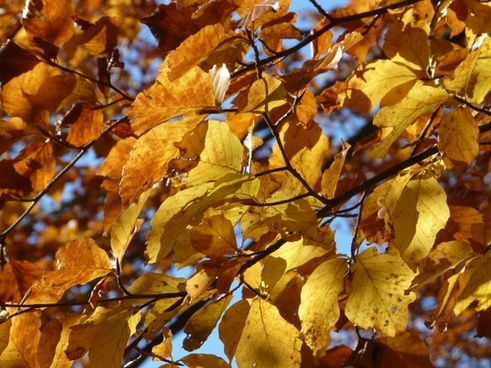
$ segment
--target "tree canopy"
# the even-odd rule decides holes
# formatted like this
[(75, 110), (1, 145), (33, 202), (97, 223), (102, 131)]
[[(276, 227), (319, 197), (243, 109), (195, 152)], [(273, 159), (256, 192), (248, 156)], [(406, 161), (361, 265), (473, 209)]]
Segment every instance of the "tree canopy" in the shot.
[[(152, 0), (16, 0), (3, 2), (0, 14), (0, 215), (0, 365), (11, 367), (136, 367), (151, 358), (161, 367), (341, 367), (424, 367), (490, 363), (491, 311), (491, 38), (491, 2), (479, 0), (351, 0), (336, 10), (328, 2), (279, 0), (178, 0), (162, 3)], [(216, 329), (224, 349), (216, 355), (201, 353), (200, 347)], [(184, 357), (173, 354), (173, 334), (184, 331)], [(350, 236), (340, 236), (339, 225), (352, 230)]]

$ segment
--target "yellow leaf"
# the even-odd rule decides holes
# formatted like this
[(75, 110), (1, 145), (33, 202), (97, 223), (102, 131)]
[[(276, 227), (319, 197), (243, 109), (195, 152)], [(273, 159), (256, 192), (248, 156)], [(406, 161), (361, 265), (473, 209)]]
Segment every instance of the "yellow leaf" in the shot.
[(375, 247), (370, 247), (358, 255), (354, 264), (350, 269), (353, 274), (352, 287), (349, 294), (345, 310), (345, 314), (352, 323), (363, 328), (372, 328), (385, 336), (393, 336), (406, 329), (409, 315), (408, 306), (416, 298), (415, 293), (405, 294), (416, 274), (410, 269), (402, 259), (396, 249), (390, 247), (386, 253), (379, 255)]
[(222, 214), (204, 218), (200, 224), (192, 228), (190, 240), (192, 245), (195, 250), (211, 258), (224, 256), (226, 254), (234, 254), (237, 250), (236, 237), (232, 223), (223, 216)]
[(192, 132), (194, 139), (186, 144), (177, 145), (188, 154), (196, 146), (203, 145), (202, 151), (194, 153), (199, 156), (199, 162), (197, 166), (188, 172), (187, 185), (195, 185), (217, 180), (233, 171), (240, 175), (242, 168), (244, 153), (243, 147), (239, 139), (232, 133), (227, 125), (221, 122), (211, 120), (202, 124)]
[(392, 144), (408, 126), (414, 122), (418, 117), (426, 113), (432, 113), (441, 105), (447, 101), (450, 97), (446, 91), (441, 88), (426, 86), (419, 82), (414, 85), (414, 86), (404, 98), (394, 105), (382, 108), (375, 116), (373, 124), (379, 127), (388, 128), (392, 128), (390, 134), (383, 139), (382, 143), (371, 152), (378, 157), (384, 157)]
[[(321, 170), (325, 155), (329, 148), (329, 141), (326, 135), (322, 131), (318, 124), (308, 124), (306, 128), (299, 124), (287, 123), (282, 125), (280, 133), (280, 137), (282, 141), (288, 158), (291, 164), (295, 169), (307, 182), (311, 188), (315, 187), (322, 174)], [(281, 167), (285, 165), (283, 157), (276, 143), (273, 147), (273, 152), (270, 158), (270, 164), (274, 167)], [(297, 189), (303, 186), (297, 181)]]
[(343, 143), (343, 150), (334, 156), (334, 160), (328, 169), (324, 171), (322, 175), (322, 179), (321, 184), (322, 190), (321, 192), (326, 198), (331, 199), (334, 197), (341, 172), (343, 168), (346, 156), (351, 146), (347, 143)]
[(340, 309), (338, 303), (338, 295), (344, 288), (344, 277), (347, 271), (347, 266), (346, 259), (340, 258), (334, 258), (323, 262), (317, 267), (307, 280), (301, 291), (301, 302), (298, 313), (302, 326), (301, 332), (304, 340), (316, 355), (321, 351), (325, 351), (330, 341), (330, 330), (336, 323), (340, 316)]
[(110, 17), (106, 16), (102, 16), (95, 24), (91, 25), (85, 29), (81, 38), (81, 46), (87, 50), (92, 55), (101, 58), (110, 58), (113, 51), (117, 45), (117, 40), (119, 32), (119, 27), (113, 23)]
[(489, 93), (489, 85), (491, 82), (491, 69), (489, 61), (491, 57), (491, 38), (485, 37), (482, 43), (477, 50), (470, 52), (468, 56), (458, 65), (453, 74), (453, 78), (444, 78), (443, 83), (444, 87), (458, 95), (464, 95), (465, 99), (471, 103), (478, 105), (481, 104)]
[(459, 241), (450, 241), (438, 244), (429, 254), (425, 261), (424, 267), (421, 273), (416, 276), (411, 285), (411, 289), (416, 289), (434, 280), (445, 273), (447, 271), (454, 268), (459, 264), (475, 256), (470, 245)]
[(67, 368), (72, 367), (73, 362), (70, 362), (64, 351), (68, 346), (70, 327), (79, 323), (81, 316), (80, 314), (69, 314), (52, 320), (43, 328), (38, 349), (38, 356), (41, 367), (58, 368)]
[(47, 0), (37, 1), (31, 0), (26, 2), (25, 9), (22, 15), (22, 23), (31, 39), (35, 41), (37, 37), (42, 40), (58, 47), (62, 45), (72, 37), (73, 31), (72, 7), (70, 1), (66, 0)]
[(261, 79), (254, 81), (252, 85), (244, 91), (240, 92), (238, 96), (234, 99), (233, 104), (242, 112), (250, 112), (259, 113), (270, 112), (273, 108), (281, 106), (286, 103), (286, 92), (281, 81), (279, 79), (266, 75)]
[(491, 258), (487, 252), (483, 257), (472, 260), (466, 267), (464, 271), (459, 276), (459, 278), (464, 278), (465, 282), (466, 283), (460, 282), (465, 285), (461, 293), (453, 310), (457, 316), (461, 313), (472, 303), (476, 301), (478, 302), (476, 309), (478, 311), (483, 311), (487, 309), (491, 306), (491, 275), (490, 271), (491, 267)]
[(137, 95), (136, 99), (128, 111), (128, 115), (132, 120), (131, 126), (135, 134), (139, 136), (153, 127), (162, 123), (170, 119), (190, 112), (199, 113), (205, 109), (214, 109), (215, 103), (212, 82), (210, 75), (202, 70), (198, 67), (194, 67), (172, 82), (168, 75), (168, 67), (164, 61), (164, 65), (160, 68), (157, 80), (153, 86)]
[(135, 280), (127, 290), (132, 294), (163, 294), (183, 292), (185, 290), (186, 280), (185, 278), (175, 278), (171, 276), (164, 274), (151, 272), (147, 272)]
[(355, 71), (353, 75), (349, 78), (347, 87), (348, 87), (344, 101), (345, 105), (358, 111), (367, 113), (371, 111), (386, 95), (395, 93), (400, 100), (404, 95), (404, 91), (407, 91), (416, 81), (418, 77), (415, 73), (403, 65), (397, 64), (390, 60), (378, 60), (360, 65)]
[(235, 356), (238, 367), (275, 368), (299, 367), (301, 360), (300, 350), (302, 343), (299, 337), (299, 332), (295, 327), (284, 320), (279, 313), (276, 307), (268, 302), (261, 299), (247, 299), (237, 303), (227, 310), (220, 324), (219, 335), (225, 346), (225, 353), (230, 360)]
[(193, 368), (230, 368), (230, 365), (221, 358), (214, 355), (208, 354), (190, 354), (180, 359), (180, 361), (188, 367)]
[(80, 147), (99, 138), (104, 127), (104, 116), (102, 110), (97, 105), (90, 103), (79, 103), (74, 105), (66, 115), (61, 119), (62, 124), (69, 124), (70, 128), (67, 139), (69, 143), (77, 147)]
[(131, 335), (135, 333), (137, 324), (141, 317), (141, 311), (135, 312), (131, 309), (121, 307), (117, 308), (113, 308), (97, 307), (90, 317), (82, 323), (71, 327), (71, 331), (69, 339), (69, 345), (66, 351), (67, 357), (71, 360), (79, 359), (88, 352), (90, 365), (95, 367), (120, 368), (123, 358), (125, 349)]
[(443, 153), (443, 159), (447, 167), (451, 169), (455, 168), (458, 170), (463, 169), (475, 159), (479, 152), (479, 144), (478, 140), (479, 132), (479, 128), (476, 121), (467, 108), (460, 106), (450, 111), (450, 113), (443, 118), (438, 131), (439, 140), (438, 145), (439, 150)]
[(169, 329), (165, 327), (162, 329), (163, 341), (159, 344), (155, 345), (152, 349), (152, 354), (154, 355), (153, 359), (154, 361), (158, 360), (162, 360), (167, 358), (171, 356), (173, 348), (172, 343), (172, 339), (173, 335), (170, 329)]
[(41, 143), (32, 143), (23, 149), (16, 158), (14, 165), (15, 170), (21, 175), (28, 178), (31, 182), (31, 186), (34, 191), (39, 191), (43, 190), (53, 177), (55, 173), (55, 166), (56, 164), (53, 152), (53, 148), (49, 142), (45, 142)]
[(169, 122), (156, 126), (139, 138), (133, 146), (128, 160), (123, 169), (119, 192), (124, 205), (131, 203), (144, 191), (150, 188), (156, 183), (163, 179), (167, 172), (170, 161), (179, 155), (179, 150), (174, 143), (180, 141), (185, 134), (193, 129), (202, 121), (202, 117), (191, 117), (175, 122)]
[(183, 342), (183, 348), (188, 351), (192, 351), (198, 349), (206, 340), (215, 327), (234, 295), (230, 295), (211, 302), (193, 314), (184, 327), (184, 331), (187, 335)]
[(169, 81), (173, 81), (201, 62), (221, 43), (231, 36), (227, 35), (222, 24), (217, 23), (203, 27), (196, 33), (190, 36), (174, 51), (167, 57), (167, 67), (169, 68), (168, 75)]
[(135, 233), (138, 229), (137, 224), (138, 217), (142, 210), (150, 193), (150, 190), (145, 192), (139, 197), (137, 202), (133, 203), (121, 213), (115, 222), (113, 223), (111, 231), (111, 248), (114, 254), (119, 260), (121, 263), (123, 256)]
[(427, 257), (435, 241), (437, 233), (444, 228), (450, 215), (450, 211), (446, 202), (447, 197), (443, 189), (435, 178), (432, 177), (428, 178), (419, 178), (409, 181), (402, 192), (393, 211), (389, 210), (390, 218), (393, 224), (395, 235), (395, 242), (402, 257), (407, 264), (414, 269), (417, 265)]
[(40, 367), (37, 356), (38, 352), (38, 346), (41, 334), (40, 332), (41, 322), (40, 318), (34, 313), (24, 313), (10, 320), (12, 322), (4, 322), (8, 328), (8, 323), (11, 323), (9, 334), (7, 339), (3, 340), (4, 335), (1, 340), (9, 343), (0, 355), (0, 361), (3, 367), (22, 368), (20, 367), (38, 368)]
[(109, 259), (106, 252), (97, 246), (97, 244), (90, 238), (79, 238), (63, 246), (57, 251), (56, 256), (60, 266), (58, 270), (46, 272), (42, 279), (35, 282), (32, 287), (32, 291), (29, 296), (28, 303), (56, 303), (61, 299), (66, 290), (76, 285), (83, 285), (97, 278), (105, 275), (112, 270)]
[(419, 27), (414, 27), (409, 24), (404, 27), (402, 22), (394, 22), (387, 32), (383, 48), (384, 52), (392, 61), (397, 62), (408, 67), (409, 68), (426, 72), (430, 58), (430, 49), (427, 32)]

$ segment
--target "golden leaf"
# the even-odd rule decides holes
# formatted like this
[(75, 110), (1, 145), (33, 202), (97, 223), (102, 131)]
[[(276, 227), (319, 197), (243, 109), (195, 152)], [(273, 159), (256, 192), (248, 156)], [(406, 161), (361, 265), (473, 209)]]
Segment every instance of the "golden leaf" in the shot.
[(460, 285), (464, 285), (453, 310), (458, 317), (470, 304), (476, 301), (478, 302), (476, 308), (477, 311), (483, 311), (487, 309), (491, 306), (491, 274), (489, 271), (491, 268), (491, 259), (488, 252), (483, 257), (475, 259), (469, 262), (461, 274), (459, 274)]
[(35, 282), (32, 287), (32, 291), (27, 299), (29, 303), (56, 303), (61, 299), (66, 290), (76, 285), (83, 285), (97, 278), (105, 275), (112, 270), (109, 259), (105, 251), (98, 247), (92, 238), (79, 238), (61, 247), (56, 253), (56, 257), (60, 265), (59, 269), (47, 272), (42, 279)]
[[(0, 345), (6, 344), (5, 349), (0, 354), (0, 361), (4, 367), (28, 367), (39, 368), (38, 355), (38, 345), (40, 341), (41, 332), (40, 334), (41, 321), (39, 317), (36, 313), (25, 313), (19, 315), (5, 323), (6, 327), (10, 326), (10, 331), (5, 331), (3, 326), (1, 325), (2, 334), (0, 340)], [(8, 336), (3, 334), (8, 332)]]
[(393, 336), (405, 330), (407, 325), (409, 316), (408, 305), (416, 299), (415, 293), (405, 294), (416, 274), (409, 268), (400, 256), (397, 250), (389, 247), (387, 253), (379, 255), (375, 247), (370, 247), (358, 255), (354, 264), (350, 269), (353, 275), (352, 288), (349, 292), (345, 310), (345, 314), (352, 323), (363, 328), (372, 328), (386, 336)]
[(167, 172), (170, 161), (179, 155), (179, 150), (174, 143), (180, 141), (185, 134), (194, 128), (202, 121), (202, 117), (191, 117), (174, 122), (168, 122), (164, 124), (157, 125), (139, 138), (133, 146), (127, 162), (124, 166), (119, 193), (122, 199), (124, 205), (131, 203), (143, 192), (149, 189), (156, 183), (163, 179)]
[(169, 70), (168, 75), (169, 81), (173, 81), (201, 62), (221, 43), (232, 35), (226, 33), (224, 28), (221, 24), (217, 23), (216, 24), (208, 25), (202, 28), (196, 33), (190, 36), (173, 52), (168, 56), (166, 60)]
[(232, 294), (211, 302), (199, 310), (189, 318), (184, 328), (184, 331), (187, 335), (183, 342), (183, 348), (188, 351), (192, 351), (198, 349), (206, 340), (215, 327), (230, 302), (233, 298)]
[(286, 103), (286, 92), (281, 81), (277, 78), (266, 75), (261, 79), (254, 81), (251, 86), (244, 91), (240, 92), (238, 96), (234, 99), (233, 104), (242, 112), (250, 112), (259, 113), (270, 112), (273, 108), (281, 106)]
[(113, 224), (111, 231), (111, 248), (114, 254), (119, 260), (121, 262), (124, 254), (133, 237), (133, 236), (138, 229), (137, 224), (138, 217), (142, 210), (150, 193), (150, 190), (145, 192), (138, 198), (138, 202), (130, 204), (119, 216)]
[(355, 70), (353, 75), (349, 78), (344, 98), (344, 104), (349, 107), (361, 112), (370, 112), (385, 96), (395, 94), (399, 100), (404, 97), (405, 93), (413, 86), (418, 77), (415, 73), (403, 65), (397, 64), (390, 60), (376, 60), (361, 65)]
[(424, 114), (433, 112), (450, 98), (449, 94), (441, 88), (437, 88), (424, 85), (422, 82), (417, 82), (406, 96), (394, 105), (382, 108), (375, 116), (373, 124), (379, 127), (392, 128), (389, 135), (384, 138), (381, 144), (373, 149), (373, 154), (379, 157), (385, 156), (393, 142), (399, 137), (402, 132), (420, 116)]
[(460, 106), (450, 111), (441, 121), (438, 133), (439, 137), (438, 146), (443, 155), (443, 159), (447, 167), (450, 169), (462, 170), (476, 158), (479, 152), (479, 144), (478, 140), (479, 132), (479, 128), (476, 121), (467, 108)]
[(91, 316), (81, 323), (77, 325), (72, 326), (69, 340), (69, 344), (65, 352), (68, 358), (71, 360), (79, 359), (88, 352), (91, 365), (96, 367), (119, 368), (124, 355), (124, 351), (131, 335), (135, 333), (137, 324), (141, 317), (141, 311), (135, 312), (131, 309), (122, 307), (116, 308), (97, 307), (94, 311)]
[(73, 33), (73, 29), (72, 8), (69, 0), (30, 0), (26, 3), (22, 18), (22, 23), (26, 30), (31, 40), (38, 38), (48, 43), (59, 47), (71, 38)]
[(219, 201), (229, 197), (249, 199), (257, 194), (259, 182), (251, 176), (245, 175), (243, 176), (231, 171), (230, 174), (222, 178), (220, 182), (213, 183), (213, 182), (203, 184), (183, 190), (170, 197), (164, 201), (155, 214), (151, 222), (151, 227), (147, 239), (146, 255), (149, 263), (154, 263), (166, 256), (170, 252), (176, 241), (188, 225), (197, 225), (201, 221), (201, 217), (205, 211)]
[(422, 28), (412, 26), (409, 24), (404, 27), (402, 22), (394, 22), (388, 30), (385, 39), (383, 49), (385, 54), (393, 61), (412, 69), (419, 70), (426, 72), (430, 59), (430, 48), (428, 38), (428, 32)]
[(330, 341), (330, 330), (336, 323), (340, 316), (340, 309), (338, 303), (338, 295), (344, 288), (344, 277), (347, 271), (347, 264), (346, 259), (340, 258), (332, 258), (320, 264), (309, 277), (302, 289), (301, 294), (301, 302), (298, 312), (302, 327), (301, 331), (303, 339), (306, 343), (313, 351), (315, 355), (326, 349)]
[(431, 177), (426, 179), (422, 178), (414, 179), (408, 182), (401, 194), (393, 210), (389, 210), (390, 218), (394, 226), (395, 238), (394, 240), (404, 261), (413, 269), (427, 257), (435, 241), (437, 233), (445, 226), (447, 221), (450, 216), (450, 211), (446, 202), (447, 197), (443, 189), (435, 178)]
[(215, 98), (213, 92), (212, 81), (210, 75), (202, 70), (198, 67), (194, 67), (175, 80), (171, 81), (168, 75), (169, 67), (164, 63), (159, 70), (159, 74), (156, 82), (148, 89), (138, 94), (135, 100), (128, 111), (128, 115), (132, 120), (131, 126), (135, 134), (139, 136), (153, 127), (162, 123), (170, 119), (190, 112), (199, 113), (203, 110), (210, 109), (215, 109)]
[(171, 356), (173, 348), (172, 343), (172, 339), (173, 335), (170, 329), (165, 327), (162, 329), (163, 341), (159, 344), (153, 346), (152, 350), (152, 354), (154, 355), (153, 359), (154, 361), (158, 360), (162, 360), (167, 358)]
[(321, 192), (326, 198), (331, 199), (334, 197), (341, 172), (344, 166), (345, 159), (348, 152), (351, 146), (347, 143), (343, 143), (343, 151), (339, 152), (334, 156), (334, 160), (328, 169), (323, 172), (321, 184), (322, 190)]
[(236, 237), (232, 223), (223, 216), (223, 214), (213, 216), (204, 218), (200, 224), (192, 228), (190, 238), (191, 244), (195, 250), (211, 258), (224, 256), (226, 254), (234, 254), (237, 250)]
[(119, 27), (114, 24), (109, 16), (102, 16), (95, 24), (91, 25), (84, 30), (81, 40), (81, 46), (87, 50), (92, 55), (101, 58), (109, 58), (117, 45), (117, 39), (119, 32)]
[(486, 36), (482, 43), (477, 50), (470, 52), (466, 58), (458, 65), (453, 74), (453, 77), (444, 77), (443, 84), (446, 89), (459, 95), (464, 95), (467, 101), (474, 104), (481, 104), (489, 93), (489, 84), (491, 81), (491, 69), (489, 65), (489, 60), (491, 57), (491, 39)]
[(188, 367), (193, 368), (203, 367), (201, 368), (230, 368), (230, 365), (221, 358), (214, 355), (208, 354), (190, 354), (180, 359), (180, 361)]
[(186, 182), (189, 185), (195, 185), (217, 180), (233, 171), (240, 175), (242, 168), (244, 152), (243, 147), (239, 139), (232, 133), (227, 125), (221, 122), (211, 120), (207, 122), (205, 126), (201, 127), (207, 129), (196, 129), (194, 132), (194, 141), (184, 146), (179, 145), (180, 148), (184, 148), (186, 152), (190, 152), (191, 143), (193, 147), (199, 146), (195, 140), (199, 139), (200, 145), (204, 145), (202, 151), (198, 153), (199, 159), (199, 164), (189, 172)]
[(230, 360), (235, 356), (238, 366), (262, 368), (280, 368), (299, 367), (301, 360), (300, 350), (302, 343), (299, 337), (299, 331), (292, 325), (283, 319), (275, 306), (261, 299), (246, 299), (238, 302), (226, 311), (219, 328), (219, 336), (225, 346), (225, 353)]
[(70, 127), (67, 139), (67, 142), (77, 147), (81, 147), (90, 142), (98, 139), (99, 138), (104, 127), (104, 116), (102, 111), (96, 104), (90, 103), (76, 103), (60, 121), (62, 127), (66, 125)]

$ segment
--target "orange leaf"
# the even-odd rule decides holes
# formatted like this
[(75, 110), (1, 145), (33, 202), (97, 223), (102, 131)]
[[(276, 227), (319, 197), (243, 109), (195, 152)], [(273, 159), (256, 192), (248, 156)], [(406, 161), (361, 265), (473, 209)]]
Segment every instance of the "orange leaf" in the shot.
[(94, 24), (85, 29), (82, 36), (81, 45), (83, 47), (92, 55), (101, 58), (106, 58), (110, 57), (112, 52), (117, 46), (117, 39), (119, 32), (119, 27), (112, 23), (111, 17), (103, 16)]
[(61, 247), (55, 255), (60, 265), (59, 269), (47, 272), (42, 279), (35, 282), (32, 287), (32, 291), (28, 298), (28, 303), (56, 303), (61, 299), (66, 290), (76, 285), (83, 285), (97, 278), (105, 275), (111, 271), (111, 266), (106, 252), (97, 246), (95, 242), (90, 238), (80, 238), (69, 243)]

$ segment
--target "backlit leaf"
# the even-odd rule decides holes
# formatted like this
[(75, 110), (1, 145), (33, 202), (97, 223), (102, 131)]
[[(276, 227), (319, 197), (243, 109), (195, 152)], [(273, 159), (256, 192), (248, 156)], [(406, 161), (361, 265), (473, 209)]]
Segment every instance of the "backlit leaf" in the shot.
[(376, 147), (372, 152), (378, 157), (383, 157), (387, 152), (392, 144), (408, 126), (414, 122), (422, 114), (434, 112), (437, 108), (449, 99), (448, 93), (443, 89), (424, 85), (418, 81), (404, 98), (394, 105), (382, 108), (375, 116), (373, 124), (379, 127), (387, 128), (391, 128), (389, 135), (384, 138), (381, 144)]
[(384, 254), (378, 254), (376, 247), (370, 247), (358, 255), (350, 271), (353, 273), (352, 287), (348, 294), (348, 298), (345, 310), (345, 314), (352, 323), (363, 328), (371, 328), (387, 336), (395, 336), (398, 332), (405, 331), (409, 316), (408, 306), (416, 297), (414, 293), (405, 294), (415, 275), (402, 259), (396, 249), (391, 248)]
[(172, 118), (191, 112), (198, 113), (205, 109), (214, 109), (215, 103), (212, 82), (210, 75), (202, 70), (198, 67), (194, 67), (175, 80), (171, 81), (169, 77), (170, 68), (164, 62), (159, 71), (159, 75), (156, 82), (148, 89), (138, 94), (134, 102), (128, 111), (128, 115), (132, 120), (131, 126), (136, 135), (140, 135), (152, 128)]
[(301, 296), (301, 303), (298, 312), (302, 325), (302, 335), (305, 342), (316, 354), (320, 351), (325, 350), (330, 341), (330, 330), (336, 323), (340, 315), (340, 309), (338, 303), (338, 296), (344, 288), (344, 277), (347, 270), (346, 259), (340, 258), (334, 258), (323, 262), (319, 265), (309, 277), (302, 289)]
[(249, 88), (242, 92), (234, 99), (233, 104), (241, 111), (259, 113), (268, 112), (277, 107), (284, 105), (286, 93), (284, 87), (279, 79), (265, 75), (262, 79), (256, 80)]
[(211, 302), (197, 312), (189, 319), (184, 328), (184, 331), (187, 335), (183, 342), (183, 348), (188, 351), (193, 351), (200, 347), (208, 337), (218, 322), (233, 297), (232, 294), (228, 296)]
[(131, 335), (135, 332), (137, 324), (141, 317), (141, 312), (135, 312), (131, 309), (123, 308), (113, 308), (97, 307), (90, 317), (81, 323), (71, 327), (71, 331), (69, 339), (69, 345), (66, 351), (67, 357), (71, 360), (79, 359), (88, 352), (91, 365), (96, 366), (112, 368), (119, 368), (122, 360), (125, 348)]
[(233, 224), (222, 215), (215, 215), (215, 216), (204, 218), (202, 223), (192, 228), (190, 240), (193, 247), (197, 251), (209, 257), (218, 257), (223, 256), (226, 254), (235, 253), (237, 250), (236, 239)]
[(463, 168), (472, 162), (476, 157), (479, 151), (479, 145), (478, 141), (479, 129), (476, 121), (467, 108), (462, 107), (458, 107), (451, 110), (449, 114), (444, 117), (439, 128), (439, 137), (438, 148), (443, 154), (443, 159), (447, 167), (456, 169)]
[(276, 307), (268, 302), (260, 299), (247, 299), (237, 303), (227, 310), (220, 324), (220, 338), (225, 346), (225, 351), (230, 361), (234, 356), (239, 367), (278, 368), (298, 367), (301, 361), (300, 354), (301, 343), (298, 330), (281, 317)]
[[(40, 368), (37, 357), (38, 345), (41, 335), (40, 331), (41, 323), (40, 317), (32, 313), (24, 313), (12, 319), (8, 339), (4, 341), (9, 343), (0, 355), (0, 362), (7, 367), (29, 367)], [(2, 341), (4, 337), (2, 336)]]
[(170, 161), (178, 156), (179, 150), (174, 143), (179, 142), (186, 133), (196, 127), (203, 120), (199, 117), (191, 117), (183, 120), (158, 125), (140, 137), (133, 146), (127, 162), (124, 166), (119, 192), (124, 204), (131, 203), (143, 192), (149, 189), (156, 183), (163, 179), (167, 172)]
[(389, 211), (391, 220), (394, 226), (395, 238), (394, 240), (404, 261), (414, 269), (416, 265), (427, 257), (431, 249), (436, 238), (437, 233), (444, 227), (450, 215), (447, 203), (446, 204), (447, 197), (443, 189), (435, 178), (419, 178), (409, 181), (402, 192), (393, 211)]
[(97, 246), (95, 242), (90, 238), (80, 238), (61, 247), (55, 255), (59, 263), (59, 268), (54, 271), (48, 271), (41, 280), (36, 281), (33, 285), (28, 299), (29, 303), (55, 303), (59, 301), (67, 290), (73, 286), (85, 284), (97, 278), (105, 275), (111, 271), (111, 266), (106, 252)]
[(110, 58), (112, 51), (117, 47), (117, 40), (119, 29), (108, 16), (103, 16), (94, 24), (92, 24), (84, 30), (81, 40), (81, 46), (87, 50), (92, 55), (102, 58)]
[(197, 225), (201, 221), (201, 217), (206, 210), (214, 205), (219, 201), (230, 197), (243, 198), (249, 198), (255, 195), (258, 189), (258, 181), (246, 175), (242, 176), (232, 172), (228, 176), (224, 177), (220, 182), (212, 183), (207, 183), (187, 189), (181, 191), (164, 201), (164, 202), (157, 211), (151, 222), (151, 228), (147, 240), (146, 254), (149, 262), (154, 263), (166, 256), (170, 251), (180, 235), (188, 225)]

